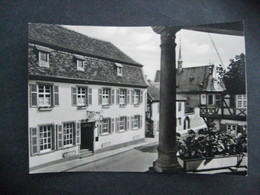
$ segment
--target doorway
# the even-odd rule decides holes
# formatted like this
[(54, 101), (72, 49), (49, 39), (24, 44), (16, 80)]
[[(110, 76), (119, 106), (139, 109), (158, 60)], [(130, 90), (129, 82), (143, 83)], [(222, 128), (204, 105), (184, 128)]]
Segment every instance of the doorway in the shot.
[(95, 122), (89, 122), (87, 123), (81, 123), (81, 147), (79, 148), (83, 149), (87, 149), (91, 151), (93, 151), (94, 147), (93, 149), (94, 139), (94, 128)]

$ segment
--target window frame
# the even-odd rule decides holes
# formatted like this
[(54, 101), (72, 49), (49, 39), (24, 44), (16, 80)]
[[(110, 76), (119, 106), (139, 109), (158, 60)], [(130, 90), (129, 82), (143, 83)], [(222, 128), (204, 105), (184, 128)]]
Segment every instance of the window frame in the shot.
[[(125, 116), (120, 116), (119, 119), (119, 127), (118, 132), (123, 132), (127, 130), (127, 117)], [(124, 122), (123, 123), (123, 124), (120, 123)], [(123, 128), (120, 127), (123, 126)]]
[[(62, 131), (63, 141), (62, 139), (63, 143), (63, 148), (66, 148), (71, 147), (77, 145), (75, 144), (76, 142), (76, 122), (74, 121), (69, 121), (67, 122), (63, 122), (62, 125)], [(70, 130), (72, 131), (68, 133), (70, 134), (66, 133), (68, 134), (65, 134), (65, 125), (69, 125), (70, 123), (72, 126), (72, 128), (70, 129), (66, 129), (66, 130)], [(64, 143), (67, 141), (71, 142), (70, 141), (72, 142), (68, 144), (66, 144)], [(68, 135), (69, 135), (71, 134), (71, 138), (68, 138)], [(67, 137), (66, 139), (65, 141), (65, 137)]]
[[(100, 133), (99, 131), (100, 135), (110, 135), (111, 133), (111, 128), (110, 124), (111, 122), (111, 118), (104, 118), (101, 123), (100, 126), (101, 124), (100, 129)], [(104, 126), (105, 124), (107, 130), (105, 133), (104, 130)]]
[[(85, 61), (81, 59), (76, 59), (77, 69), (79, 71), (85, 71), (85, 64), (84, 63)], [(81, 63), (82, 63), (83, 64), (81, 64)], [(82, 65), (82, 68), (81, 66)]]
[[(140, 115), (134, 115), (133, 120), (133, 129), (139, 129), (140, 123)], [(137, 117), (137, 118), (136, 119), (136, 117)], [(137, 126), (136, 127), (136, 125), (137, 125)]]
[[(127, 90), (125, 89), (119, 89), (119, 105), (121, 106), (125, 106), (127, 103)], [(121, 101), (123, 98), (123, 104)], [(120, 93), (123, 92), (123, 94)]]
[(140, 104), (140, 102), (141, 90), (139, 89), (134, 89), (133, 99), (134, 98), (133, 104), (136, 105)]
[[(235, 102), (236, 100), (236, 108), (243, 109), (247, 108), (247, 95), (245, 94), (241, 95), (243, 94), (239, 95), (236, 95)], [(242, 105), (239, 105), (240, 104)]]
[[(49, 123), (51, 124), (41, 124), (37, 126), (36, 130), (38, 135), (37, 139), (37, 143), (38, 151), (37, 155), (41, 155), (44, 154), (49, 153), (55, 150), (54, 145), (55, 147), (55, 127), (53, 123)], [(41, 134), (41, 128), (43, 127), (47, 127), (49, 126), (53, 128), (50, 131), (50, 142), (51, 148), (47, 149), (41, 150), (41, 139), (42, 141)], [(45, 137), (42, 139), (46, 139)]]
[[(88, 87), (76, 86), (77, 90), (76, 97), (76, 101), (77, 107), (86, 107), (87, 105)], [(79, 100), (81, 100), (80, 104), (79, 101)], [(83, 100), (83, 104), (82, 102)]]
[[(49, 68), (50, 66), (49, 62), (49, 58), (50, 52), (41, 50), (39, 50), (38, 53), (39, 66), (42, 67)], [(42, 55), (45, 54), (46, 56), (46, 60), (42, 60)]]
[[(102, 95), (101, 93), (102, 97), (102, 106), (109, 106), (111, 103), (111, 88), (102, 88)], [(105, 95), (104, 91), (106, 91), (107, 89), (107, 93)], [(107, 98), (106, 103), (105, 100), (104, 102), (105, 98)]]
[[(37, 83), (37, 94), (38, 108), (52, 108), (53, 106), (53, 85), (49, 84), (43, 84), (39, 83), (38, 85)], [(44, 101), (43, 105), (40, 105), (40, 95), (43, 95), (43, 101)], [(46, 95), (49, 95), (49, 104), (45, 104)], [(46, 92), (46, 87), (49, 87), (50, 92)], [(40, 87), (43, 87), (43, 92), (40, 92)]]

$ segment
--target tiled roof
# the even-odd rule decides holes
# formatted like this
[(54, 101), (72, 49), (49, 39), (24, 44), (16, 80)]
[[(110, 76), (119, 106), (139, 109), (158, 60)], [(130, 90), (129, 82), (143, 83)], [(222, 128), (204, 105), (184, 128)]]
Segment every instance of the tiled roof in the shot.
[[(115, 61), (111, 60), (105, 60), (104, 58), (92, 57), (85, 55), (80, 56), (85, 59), (85, 71), (81, 71), (77, 70), (76, 63), (77, 56), (78, 54), (77, 50), (74, 52), (69, 51), (60, 49), (54, 46), (48, 45), (50, 49), (49, 58), (49, 68), (41, 67), (39, 66), (38, 57), (38, 51), (39, 45), (32, 41), (31, 40), (29, 44), (28, 55), (28, 70), (29, 76), (38, 77), (47, 77), (56, 78), (81, 80), (91, 82), (98, 82), (102, 83), (137, 86), (143, 87), (147, 87), (143, 74), (142, 67), (129, 64), (128, 62), (124, 63), (121, 62), (122, 66), (122, 77), (117, 75)], [(61, 27), (57, 27), (53, 25), (44, 25), (40, 24), (40, 28), (44, 26), (49, 29), (47, 31), (45, 28), (43, 35), (40, 29), (36, 28), (38, 24), (34, 25), (32, 29), (30, 24), (30, 30), (33, 29), (30, 33), (31, 37), (43, 38), (44, 41), (47, 36), (50, 43), (52, 38), (56, 41), (65, 38), (65, 31), (68, 35), (68, 39), (72, 39), (73, 36), (85, 36), (83, 35), (75, 35), (75, 32), (65, 29), (64, 33)], [(86, 44), (96, 44), (100, 46), (92, 46), (89, 48), (99, 47), (104, 43), (105, 48), (107, 44), (110, 45), (109, 43), (95, 40), (91, 39), (92, 40)], [(115, 47), (109, 47), (114, 48), (117, 53), (119, 50)], [(60, 38), (58, 33), (59, 32), (63, 32)], [(74, 34), (70, 38), (70, 33)], [(53, 30), (55, 34), (51, 34)], [(82, 41), (79, 45), (83, 45)], [(49, 36), (47, 32), (49, 32)], [(89, 39), (88, 37), (85, 39)], [(47, 46), (43, 44), (41, 45)], [(58, 32), (54, 31), (57, 30)], [(56, 35), (57, 37), (53, 36)]]
[(74, 51), (81, 52), (87, 55), (91, 55), (101, 57), (112, 60), (122, 62), (139, 65), (142, 65), (136, 62), (125, 54), (111, 43), (109, 42), (103, 41), (96, 39), (90, 37), (76, 32), (63, 27), (58, 25), (47, 24), (35, 23), (30, 23), (29, 26), (29, 38), (31, 41), (35, 41), (56, 46), (63, 48), (70, 49)]
[[(176, 87), (177, 85), (176, 91), (180, 93), (185, 92), (193, 92), (214, 91), (223, 91), (225, 90), (225, 86), (222, 80), (218, 80), (213, 77), (211, 73), (212, 70), (213, 72), (214, 66), (215, 65), (205, 65), (207, 66), (190, 67), (186, 68), (182, 68), (180, 72), (177, 68), (176, 73)], [(160, 82), (160, 70), (157, 70), (155, 78), (155, 82)]]
[[(149, 82), (149, 86), (147, 91), (150, 96), (151, 97), (153, 101), (159, 101), (160, 99), (160, 83), (158, 82)], [(178, 94), (176, 96), (176, 100), (179, 101), (186, 101), (187, 99), (187, 98), (182, 96)]]
[(224, 91), (225, 89), (223, 82), (214, 79), (211, 73), (214, 69), (214, 65), (209, 65), (205, 66), (201, 66), (195, 67), (184, 68), (179, 72), (177, 69), (176, 74), (176, 83), (177, 87), (176, 91), (179, 92), (190, 92), (215, 91)]

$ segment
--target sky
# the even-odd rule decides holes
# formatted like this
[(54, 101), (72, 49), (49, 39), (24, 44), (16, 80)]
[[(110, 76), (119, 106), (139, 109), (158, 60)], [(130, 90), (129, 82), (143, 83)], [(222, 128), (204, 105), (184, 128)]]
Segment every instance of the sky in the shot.
[[(156, 71), (160, 69), (160, 35), (153, 32), (152, 27), (107, 27), (85, 26), (64, 26), (64, 27), (97, 39), (108, 41), (112, 43), (131, 58), (137, 62), (143, 65), (143, 70), (148, 79), (154, 80)], [(209, 36), (209, 33), (200, 32), (188, 30), (180, 30), (176, 35), (175, 41), (177, 45), (176, 50), (177, 58), (179, 51), (179, 45), (181, 45), (181, 50), (183, 63), (183, 67), (200, 66), (212, 64), (217, 65), (221, 64), (220, 60)], [(210, 35), (215, 44), (225, 68), (229, 65), (230, 59), (234, 59), (235, 56), (245, 52), (244, 36), (221, 35), (221, 34), (210, 33)]]

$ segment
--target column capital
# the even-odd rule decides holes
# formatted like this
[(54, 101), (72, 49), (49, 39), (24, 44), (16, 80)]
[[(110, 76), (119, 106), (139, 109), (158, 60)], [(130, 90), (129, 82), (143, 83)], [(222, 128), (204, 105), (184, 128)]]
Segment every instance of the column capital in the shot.
[(171, 44), (175, 45), (175, 41), (176, 33), (182, 28), (176, 27), (160, 26), (155, 26), (151, 28), (154, 30), (152, 31), (156, 32), (156, 33), (161, 35), (161, 45), (167, 44)]

